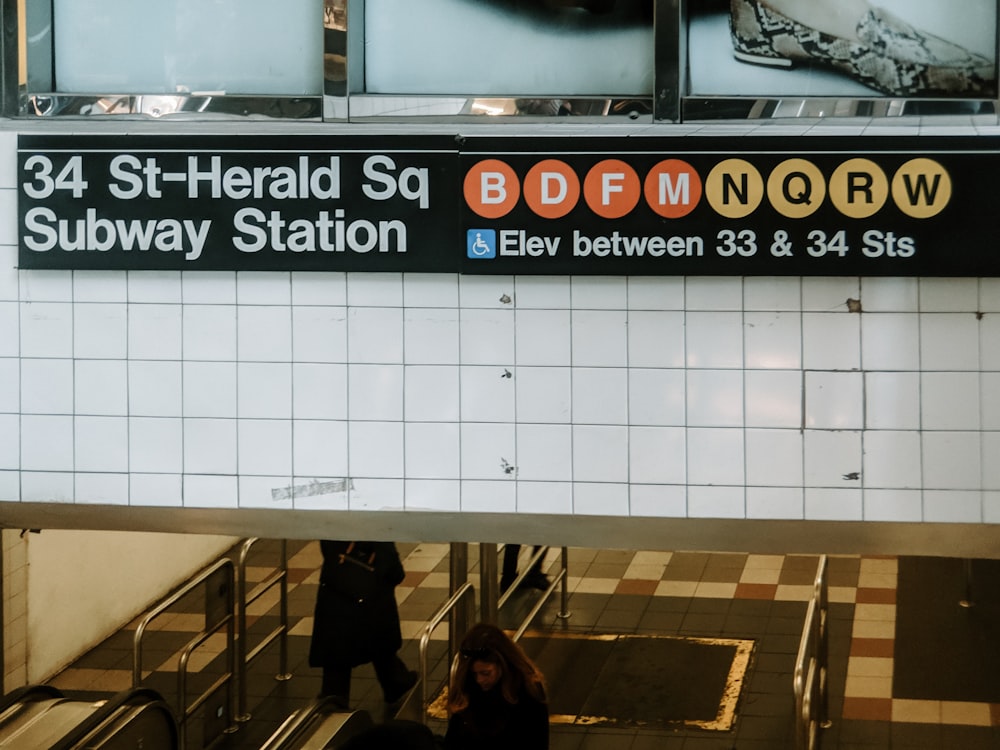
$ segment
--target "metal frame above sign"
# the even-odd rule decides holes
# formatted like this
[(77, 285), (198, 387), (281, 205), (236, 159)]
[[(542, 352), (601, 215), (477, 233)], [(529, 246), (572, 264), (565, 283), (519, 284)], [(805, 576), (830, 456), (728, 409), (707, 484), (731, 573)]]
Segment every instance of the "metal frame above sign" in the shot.
[[(568, 66), (551, 65), (548, 58), (529, 66), (535, 73), (556, 76), (549, 86), (526, 92), (516, 70), (497, 65), (498, 82), (480, 84), (448, 80), (448, 70), (456, 74), (467, 65), (446, 49), (417, 58), (439, 60), (422, 85), (373, 82), (372, 36), (377, 32), (366, 28), (366, 0), (323, 0), (322, 59), (314, 61), (322, 79), (314, 95), (243, 95), (229, 92), (147, 91), (76, 92), (59, 88), (53, 64), (57, 54), (51, 9), (43, 3), (26, 6), (13, 0), (0, 0), (0, 19), (3, 25), (3, 115), (22, 118), (95, 117), (226, 121), (253, 118), (336, 123), (407, 122), (599, 122), (641, 125), (724, 120), (883, 118), (944, 115), (997, 117), (996, 18), (979, 20), (977, 35), (994, 38), (991, 64), (985, 54), (971, 58), (992, 67), (991, 72), (968, 75), (976, 84), (954, 90), (924, 83), (873, 89), (850, 61), (775, 57), (766, 36), (756, 41), (763, 51), (752, 55), (739, 49), (731, 17), (737, 6), (760, 8), (757, 0), (567, 0), (468, 0), (478, 12), (505, 13), (539, 37), (533, 47), (518, 47), (503, 35), (503, 25), (489, 24), (480, 29), (455, 28), (455, 46), (485, 56), (513, 46), (525, 60), (570, 36), (579, 41)], [(584, 62), (614, 60), (633, 47), (619, 35), (623, 26), (641, 16), (644, 25), (643, 48), (649, 47), (641, 91), (631, 83), (618, 90), (612, 82), (595, 91), (572, 78), (586, 75)], [(791, 28), (797, 44), (814, 31), (799, 23)], [(700, 71), (709, 70), (722, 87), (703, 87)], [(975, 13), (953, 14), (939, 4), (930, 12), (968, 19)], [(564, 25), (540, 23), (541, 13), (564, 20)], [(427, 12), (428, 4), (406, 4), (409, 12)], [(422, 34), (405, 27), (402, 34), (418, 43)], [(899, 67), (893, 59), (879, 68)], [(551, 28), (549, 44), (541, 38)], [(393, 69), (419, 68), (416, 64)]]

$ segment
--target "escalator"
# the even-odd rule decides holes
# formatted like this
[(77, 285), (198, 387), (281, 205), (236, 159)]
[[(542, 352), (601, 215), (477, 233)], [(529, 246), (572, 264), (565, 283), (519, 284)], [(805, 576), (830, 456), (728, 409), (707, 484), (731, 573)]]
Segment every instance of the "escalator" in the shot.
[(69, 699), (52, 686), (34, 685), (21, 688), (0, 699), (0, 750), (15, 750), (48, 748), (52, 750), (159, 750), (176, 750), (179, 746), (178, 726), (172, 711), (156, 691), (140, 688), (123, 691), (109, 699), (95, 702)]
[(271, 737), (261, 746), (260, 750), (335, 750), (343, 746), (347, 741), (371, 728), (374, 723), (368, 711), (344, 711), (329, 700), (318, 699), (303, 708), (292, 713)]

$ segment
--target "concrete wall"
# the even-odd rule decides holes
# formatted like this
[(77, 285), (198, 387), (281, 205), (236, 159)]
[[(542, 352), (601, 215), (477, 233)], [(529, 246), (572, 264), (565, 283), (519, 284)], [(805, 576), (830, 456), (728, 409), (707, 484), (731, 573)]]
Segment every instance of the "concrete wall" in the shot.
[(42, 682), (149, 607), (190, 576), (222, 555), (236, 540), (230, 537), (142, 533), (48, 530), (31, 534), (8, 529), (3, 532), (4, 560), (4, 691), (23, 685)]

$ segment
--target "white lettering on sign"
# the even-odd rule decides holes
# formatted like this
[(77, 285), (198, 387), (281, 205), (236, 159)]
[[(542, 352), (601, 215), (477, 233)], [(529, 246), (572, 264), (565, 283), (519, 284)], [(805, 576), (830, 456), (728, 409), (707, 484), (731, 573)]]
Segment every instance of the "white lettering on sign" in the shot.
[(232, 223), (237, 234), (232, 237), (233, 246), (243, 253), (253, 253), (268, 249), (279, 252), (345, 252), (366, 253), (374, 251), (381, 253), (405, 253), (407, 249), (407, 228), (404, 222), (397, 220), (375, 222), (363, 219), (346, 221), (344, 209), (336, 209), (332, 219), (329, 211), (319, 211), (315, 219), (294, 218), (288, 221), (280, 211), (273, 210), (268, 212), (255, 208), (245, 208), (236, 212)]
[(704, 240), (697, 236), (684, 237), (680, 236), (635, 236), (623, 235), (616, 231), (608, 235), (601, 235), (590, 237), (583, 234), (578, 230), (573, 231), (573, 257), (583, 257), (591, 255), (598, 257), (641, 257), (645, 256), (660, 257), (666, 255), (672, 257), (699, 257), (704, 255)]
[(186, 260), (196, 260), (201, 256), (212, 222), (208, 220), (195, 221), (169, 218), (155, 219), (109, 219), (98, 216), (96, 209), (87, 208), (84, 219), (67, 220), (58, 218), (54, 211), (48, 208), (38, 207), (29, 210), (25, 216), (25, 226), (28, 232), (24, 238), (25, 247), (36, 252), (46, 252), (57, 248), (67, 252), (84, 251), (105, 252), (115, 248), (125, 251), (146, 252), (152, 250), (167, 252), (183, 252)]
[(308, 156), (299, 156), (295, 165), (262, 166), (256, 167), (232, 166), (223, 168), (221, 156), (202, 157), (194, 155), (188, 157), (186, 171), (165, 171), (160, 165), (158, 158), (152, 156), (141, 159), (135, 155), (125, 154), (113, 158), (109, 166), (109, 191), (113, 197), (121, 199), (162, 198), (165, 183), (182, 183), (186, 185), (188, 198), (227, 198), (237, 200), (269, 198), (279, 200), (313, 198), (324, 200), (338, 200), (341, 194), (340, 157), (331, 156), (325, 164), (311, 167)]

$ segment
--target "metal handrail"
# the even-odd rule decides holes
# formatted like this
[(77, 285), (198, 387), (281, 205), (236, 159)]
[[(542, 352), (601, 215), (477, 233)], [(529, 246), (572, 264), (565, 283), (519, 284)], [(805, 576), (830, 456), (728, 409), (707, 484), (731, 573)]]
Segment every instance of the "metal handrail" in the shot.
[(471, 595), (472, 599), (470, 610), (474, 607), (474, 588), (471, 583), (467, 582), (461, 585), (450, 598), (432, 617), (425, 626), (421, 635), (419, 646), (419, 662), (421, 689), (421, 722), (426, 724), (427, 711), (429, 707), (428, 672), (427, 659), (427, 649), (432, 633), (450, 612), (466, 597)]
[[(239, 589), (236, 603), (237, 611), (237, 657), (236, 661), (238, 702), (236, 721), (247, 722), (252, 717), (247, 708), (247, 668), (275, 639), (279, 639), (279, 670), (274, 679), (285, 681), (292, 677), (287, 668), (288, 600), (287, 540), (281, 540), (281, 565), (277, 571), (257, 585), (252, 596), (247, 599), (247, 561), (252, 548), (260, 538), (250, 538), (243, 542), (239, 556), (237, 580)], [(279, 624), (253, 649), (248, 652), (247, 641), (247, 608), (260, 598), (276, 584), (280, 585), (279, 594)]]
[[(568, 609), (568, 551), (567, 547), (562, 547), (560, 557), (561, 567), (555, 578), (538, 599), (524, 619), (512, 638), (515, 642), (519, 640), (531, 622), (558, 586), (561, 584), (561, 595), (560, 610), (557, 614), (558, 618), (566, 619), (570, 617)], [(516, 577), (507, 590), (499, 599), (497, 605), (498, 610), (506, 603), (518, 586), (543, 558), (550, 548), (544, 545), (539, 551), (534, 553), (522, 572)]]
[[(132, 687), (139, 688), (142, 681), (142, 639), (149, 624), (218, 572), (225, 571), (226, 577), (227, 611), (212, 628), (205, 629), (191, 640), (180, 655), (178, 671), (179, 750), (185, 749), (187, 719), (193, 711), (202, 705), (210, 694), (220, 686), (229, 682), (234, 676), (235, 633), (233, 611), (235, 564), (228, 558), (222, 558), (204, 569), (171, 595), (160, 601), (139, 623), (133, 639), (133, 664)], [(187, 663), (191, 653), (224, 625), (228, 627), (225, 654), (227, 664), (226, 673), (189, 707), (187, 703), (186, 688)], [(227, 700), (224, 707), (227, 727), (232, 727), (232, 716), (231, 701)]]
[(798, 750), (816, 750), (819, 746), (819, 731), (829, 726), (828, 717), (827, 673), (828, 657), (828, 629), (827, 556), (823, 555), (819, 559), (813, 594), (808, 606), (794, 671), (793, 686), (795, 698), (796, 733), (796, 746)]

